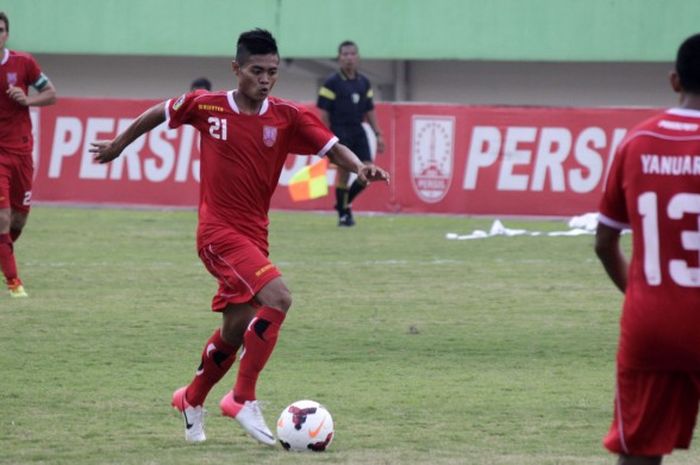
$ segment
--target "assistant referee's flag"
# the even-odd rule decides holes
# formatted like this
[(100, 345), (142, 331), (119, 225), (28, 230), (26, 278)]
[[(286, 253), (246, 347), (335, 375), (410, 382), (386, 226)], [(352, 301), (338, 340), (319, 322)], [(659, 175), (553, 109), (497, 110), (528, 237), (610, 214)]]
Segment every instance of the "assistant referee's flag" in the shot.
[(327, 171), (328, 165), (328, 159), (325, 157), (312, 165), (308, 165), (296, 172), (289, 181), (289, 191), (293, 201), (301, 201), (314, 199), (328, 195)]

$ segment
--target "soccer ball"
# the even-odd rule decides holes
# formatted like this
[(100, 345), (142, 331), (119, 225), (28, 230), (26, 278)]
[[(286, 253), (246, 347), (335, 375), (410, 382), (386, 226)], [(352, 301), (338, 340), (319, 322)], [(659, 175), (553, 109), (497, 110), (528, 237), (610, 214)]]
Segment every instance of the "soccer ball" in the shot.
[(282, 411), (277, 423), (277, 435), (280, 442), (286, 450), (297, 451), (313, 451), (318, 452), (326, 450), (332, 441), (334, 434), (334, 424), (330, 413), (325, 407), (315, 401), (307, 400), (300, 400), (291, 404)]

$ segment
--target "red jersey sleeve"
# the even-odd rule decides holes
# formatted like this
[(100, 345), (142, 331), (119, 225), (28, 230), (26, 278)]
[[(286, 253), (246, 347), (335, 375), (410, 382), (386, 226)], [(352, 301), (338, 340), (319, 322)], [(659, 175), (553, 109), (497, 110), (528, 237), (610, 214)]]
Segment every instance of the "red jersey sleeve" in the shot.
[(629, 219), (624, 189), (624, 170), (627, 144), (624, 144), (618, 149), (607, 179), (605, 191), (601, 200), (599, 207), (600, 216), (599, 221), (611, 227), (618, 229), (629, 228)]
[(204, 90), (195, 90), (195, 91), (184, 94), (178, 98), (168, 100), (166, 104), (166, 117), (170, 128), (176, 128), (184, 124), (194, 124), (194, 110), (196, 109), (195, 100), (197, 96), (205, 92)]
[(27, 55), (26, 66), (27, 87), (36, 85), (41, 77), (42, 73), (40, 68), (37, 62), (32, 55)]
[(290, 141), (289, 152), (297, 154), (324, 156), (329, 149), (339, 140), (315, 115), (305, 108), (301, 108), (296, 123), (296, 128)]

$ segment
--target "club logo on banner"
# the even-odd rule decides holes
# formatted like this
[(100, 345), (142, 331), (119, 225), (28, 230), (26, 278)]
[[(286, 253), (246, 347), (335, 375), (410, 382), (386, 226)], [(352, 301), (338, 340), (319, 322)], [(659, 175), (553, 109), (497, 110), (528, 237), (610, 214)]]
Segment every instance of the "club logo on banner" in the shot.
[(425, 203), (436, 203), (443, 199), (449, 190), (452, 178), (454, 162), (454, 131), (455, 121), (454, 117), (432, 116), (414, 116), (412, 120), (411, 159), (411, 175), (413, 188), (417, 194)]

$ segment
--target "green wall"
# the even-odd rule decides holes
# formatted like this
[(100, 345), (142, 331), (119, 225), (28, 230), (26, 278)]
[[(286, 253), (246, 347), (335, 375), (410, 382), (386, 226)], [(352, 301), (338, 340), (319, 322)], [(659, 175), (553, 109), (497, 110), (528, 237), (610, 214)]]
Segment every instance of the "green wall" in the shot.
[(409, 59), (459, 59), (535, 61), (671, 61), (680, 40), (700, 29), (700, 0), (245, 0), (3, 0), (0, 7), (9, 14), (11, 23), (10, 47), (39, 53), (232, 56), (237, 35), (242, 31), (257, 26), (270, 29), (279, 39), (282, 56), (300, 58), (325, 58), (334, 56), (337, 43), (348, 38), (358, 41), (364, 58)]

